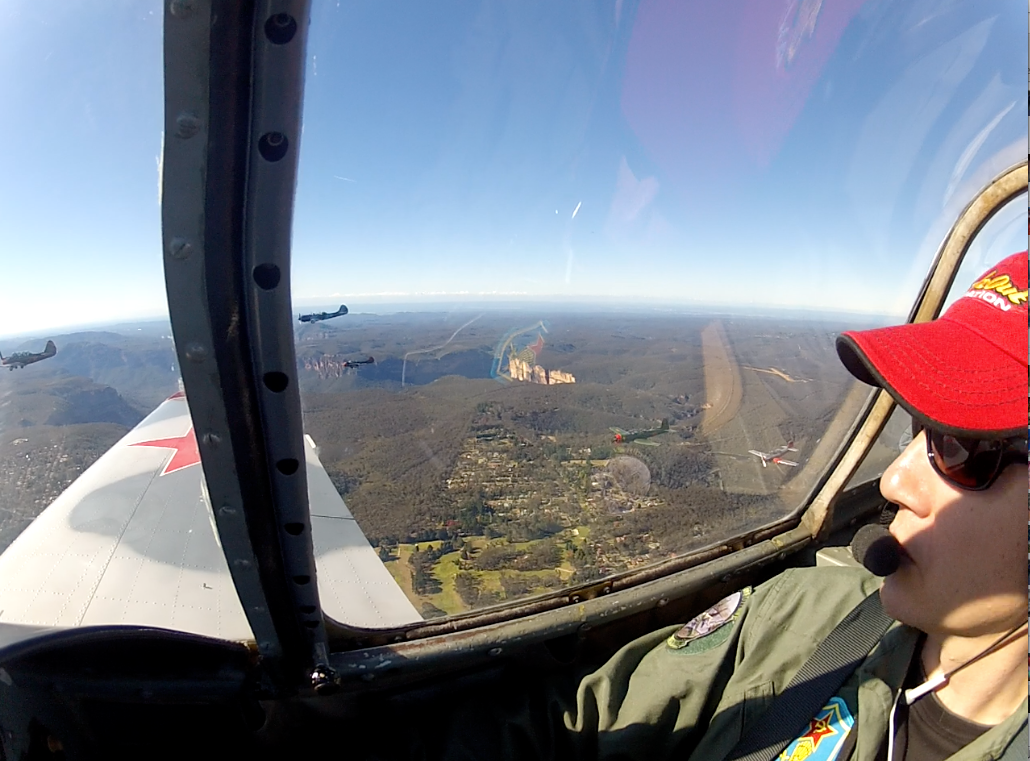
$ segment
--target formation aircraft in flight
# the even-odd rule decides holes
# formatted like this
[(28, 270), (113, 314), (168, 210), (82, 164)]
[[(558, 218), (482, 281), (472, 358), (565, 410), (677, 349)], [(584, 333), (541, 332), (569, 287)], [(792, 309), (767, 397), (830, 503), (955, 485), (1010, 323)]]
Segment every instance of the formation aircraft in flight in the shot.
[(375, 362), (374, 357), (369, 356), (366, 360), (362, 360), (346, 361), (342, 364), (344, 368), (355, 368), (363, 365), (374, 364)]
[(340, 305), (339, 309), (334, 312), (322, 312), (300, 315), (298, 320), (303, 323), (312, 323), (330, 319), (348, 314), (348, 308), (344, 305)]
[(36, 353), (28, 352), (18, 352), (5, 358), (0, 353), (0, 365), (8, 367), (11, 370), (23, 368), (24, 366), (47, 359), (54, 356), (57, 352), (56, 346), (52, 340), (48, 340), (43, 352)]
[(759, 450), (749, 450), (749, 454), (756, 455), (760, 460), (763, 467), (767, 467), (770, 462), (781, 465), (797, 467), (799, 463), (784, 459), (782, 456), (788, 452), (796, 452), (799, 450), (793, 446), (793, 440), (769, 452), (763, 452)]
[(642, 445), (653, 446), (659, 446), (658, 442), (653, 442), (646, 440), (669, 431), (669, 423), (668, 418), (663, 418), (660, 425), (656, 428), (627, 430), (617, 427), (611, 427), (610, 430), (614, 433), (613, 442), (617, 444), (635, 442)]

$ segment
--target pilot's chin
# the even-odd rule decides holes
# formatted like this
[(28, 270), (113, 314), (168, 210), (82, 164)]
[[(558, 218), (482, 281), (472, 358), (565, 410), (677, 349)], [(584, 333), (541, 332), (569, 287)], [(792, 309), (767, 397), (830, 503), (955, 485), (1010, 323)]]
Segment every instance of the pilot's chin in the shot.
[(889, 616), (903, 623), (919, 626), (913, 619), (913, 604), (918, 602), (920, 596), (914, 590), (906, 568), (902, 567), (883, 579), (880, 590), (880, 598), (883, 609)]

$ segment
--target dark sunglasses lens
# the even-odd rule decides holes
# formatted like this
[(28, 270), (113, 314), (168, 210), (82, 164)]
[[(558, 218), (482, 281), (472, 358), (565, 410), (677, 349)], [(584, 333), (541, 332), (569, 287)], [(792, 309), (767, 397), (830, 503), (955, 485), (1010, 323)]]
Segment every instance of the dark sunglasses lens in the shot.
[(997, 474), (1004, 449), (1003, 442), (962, 438), (931, 430), (929, 434), (933, 458), (941, 473), (958, 485), (967, 488), (977, 489), (985, 486)]

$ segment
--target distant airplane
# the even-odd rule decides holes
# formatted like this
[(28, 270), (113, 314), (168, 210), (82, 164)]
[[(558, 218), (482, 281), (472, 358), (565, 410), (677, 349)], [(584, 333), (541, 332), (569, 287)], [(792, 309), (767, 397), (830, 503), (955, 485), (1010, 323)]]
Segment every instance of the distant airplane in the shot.
[(11, 370), (18, 368), (22, 368), (26, 365), (34, 363), (54, 356), (57, 352), (57, 348), (52, 340), (48, 340), (43, 352), (39, 353), (25, 352), (20, 352), (13, 354), (5, 359), (0, 353), (0, 365), (6, 366)]
[(669, 425), (668, 418), (663, 418), (659, 427), (650, 429), (645, 429), (627, 430), (617, 427), (611, 427), (610, 429), (615, 435), (613, 439), (613, 443), (626, 443), (637, 441), (639, 444), (651, 446), (660, 446), (657, 442), (646, 441), (645, 440), (669, 431)]
[(763, 467), (767, 467), (769, 462), (794, 467), (798, 466), (797, 462), (781, 459), (786, 452), (796, 452), (799, 450), (793, 446), (794, 442), (793, 440), (769, 452), (764, 452), (757, 450), (749, 450), (749, 454), (759, 457), (762, 463)]
[(299, 322), (311, 323), (325, 320), (345, 315), (348, 313), (348, 308), (344, 305), (340, 305), (339, 309), (335, 312), (322, 312), (303, 315), (299, 315)]
[(353, 361), (347, 361), (343, 362), (343, 367), (348, 368), (357, 367), (362, 365), (373, 364), (375, 363), (374, 357), (369, 356), (367, 360)]

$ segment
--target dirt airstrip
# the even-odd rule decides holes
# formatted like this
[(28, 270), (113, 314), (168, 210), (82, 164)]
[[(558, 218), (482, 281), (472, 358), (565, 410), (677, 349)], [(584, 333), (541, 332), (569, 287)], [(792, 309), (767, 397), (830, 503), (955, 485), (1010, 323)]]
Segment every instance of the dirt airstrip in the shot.
[(724, 327), (720, 321), (714, 321), (701, 330), (706, 400), (711, 407), (704, 411), (700, 432), (710, 437), (736, 415), (739, 409), (742, 397), (742, 385), (740, 371), (726, 335)]

